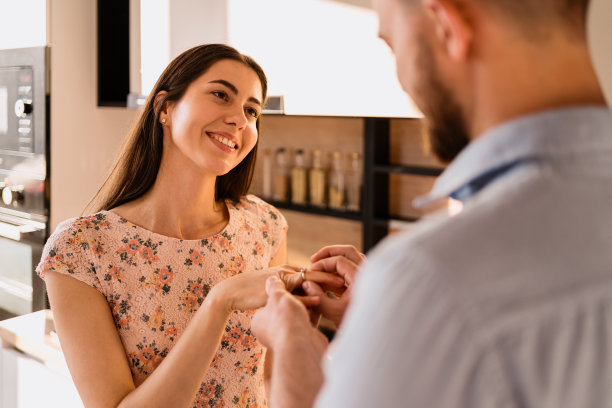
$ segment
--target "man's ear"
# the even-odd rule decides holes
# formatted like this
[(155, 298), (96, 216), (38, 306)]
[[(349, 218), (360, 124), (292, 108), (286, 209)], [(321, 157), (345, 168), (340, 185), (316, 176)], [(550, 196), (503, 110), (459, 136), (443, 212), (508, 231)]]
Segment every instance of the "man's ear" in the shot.
[(153, 104), (154, 111), (159, 111), (159, 117), (160, 121), (163, 119), (169, 120), (168, 116), (168, 112), (169, 106), (171, 102), (169, 101), (163, 102), (163, 106), (160, 106), (167, 92), (163, 90), (158, 92), (155, 96)]
[(471, 50), (474, 32), (474, 28), (465, 10), (462, 6), (463, 1), (449, 0), (423, 0), (423, 5), (434, 28), (437, 40), (450, 58), (457, 61), (463, 61), (468, 57)]

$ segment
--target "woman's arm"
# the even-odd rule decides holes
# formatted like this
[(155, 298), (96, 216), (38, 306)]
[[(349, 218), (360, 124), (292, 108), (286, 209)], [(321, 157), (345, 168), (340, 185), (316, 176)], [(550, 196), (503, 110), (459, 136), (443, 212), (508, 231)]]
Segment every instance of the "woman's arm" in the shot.
[(71, 374), (85, 406), (90, 407), (177, 407), (188, 406), (193, 400), (218, 346), (230, 312), (220, 297), (208, 296), (173, 349), (155, 371), (137, 389), (134, 385), (127, 358), (106, 299), (102, 294), (95, 289), (69, 276), (53, 272), (46, 272), (46, 281), (57, 330)]

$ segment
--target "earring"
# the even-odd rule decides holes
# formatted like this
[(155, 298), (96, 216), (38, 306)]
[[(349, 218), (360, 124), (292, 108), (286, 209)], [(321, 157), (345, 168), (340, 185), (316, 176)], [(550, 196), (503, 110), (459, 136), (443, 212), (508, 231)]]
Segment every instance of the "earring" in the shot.
[(166, 123), (166, 119), (164, 117), (161, 121), (162, 124), (165, 124)]

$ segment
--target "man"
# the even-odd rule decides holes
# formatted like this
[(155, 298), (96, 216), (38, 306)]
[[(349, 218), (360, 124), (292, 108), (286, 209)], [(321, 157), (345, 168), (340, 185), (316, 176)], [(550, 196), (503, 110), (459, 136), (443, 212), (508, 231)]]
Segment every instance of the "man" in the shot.
[(412, 232), (390, 238), (373, 251), (355, 278), (359, 254), (347, 247), (331, 247), (316, 255), (311, 268), (338, 272), (351, 284), (351, 304), (343, 318), (345, 299), (329, 300), (313, 282), (305, 283), (307, 294), (321, 296), (320, 310), (342, 321), (338, 335), (327, 351), (325, 340), (308, 325), (308, 311), (275, 280), (268, 282), (269, 303), (256, 314), (253, 325), (256, 335), (275, 352), (271, 407), (412, 407), (612, 407), (612, 353), (609, 348), (612, 328), (612, 116), (607, 108), (587, 51), (585, 23), (588, 0), (375, 0), (381, 35), (396, 55), (397, 73), (403, 88), (423, 111), (429, 125), (432, 149), (443, 159), (451, 162), (422, 205), (450, 195), (464, 202), (463, 212), (452, 217), (423, 222)]

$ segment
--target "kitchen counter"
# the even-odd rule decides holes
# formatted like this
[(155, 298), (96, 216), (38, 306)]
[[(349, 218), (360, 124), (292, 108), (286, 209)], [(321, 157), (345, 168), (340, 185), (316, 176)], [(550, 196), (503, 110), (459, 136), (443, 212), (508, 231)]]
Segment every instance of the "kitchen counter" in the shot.
[(0, 408), (53, 407), (79, 407), (83, 406), (73, 383), (58, 341), (54, 331), (52, 311), (44, 310), (33, 313), (1, 321), (0, 324)]
[(20, 351), (45, 363), (52, 364), (59, 368), (67, 370), (67, 366), (54, 330), (53, 319), (53, 315), (51, 310), (44, 310), (1, 321), (0, 322), (0, 337), (4, 348), (11, 347)]

